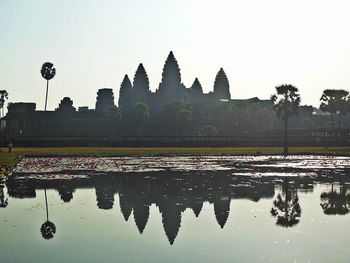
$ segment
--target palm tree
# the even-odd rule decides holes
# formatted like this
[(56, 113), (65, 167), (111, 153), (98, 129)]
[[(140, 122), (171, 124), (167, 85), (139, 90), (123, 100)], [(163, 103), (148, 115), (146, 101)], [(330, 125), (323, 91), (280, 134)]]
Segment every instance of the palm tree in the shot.
[(120, 108), (121, 107), (118, 107), (114, 105), (109, 107), (106, 113), (106, 117), (111, 120), (114, 121), (118, 121), (122, 119), (122, 112)]
[(2, 184), (0, 184), (0, 207), (2, 208), (6, 208), (8, 204), (8, 199), (6, 198), (5, 200), (4, 190), (3, 192), (4, 185)]
[(43, 78), (47, 80), (46, 96), (45, 103), (45, 110), (46, 112), (47, 104), (48, 90), (49, 80), (53, 78), (54, 77), (56, 73), (56, 69), (54, 68), (52, 63), (48, 62), (46, 62), (42, 65), (41, 70), (41, 74)]
[(176, 121), (177, 113), (182, 110), (186, 108), (183, 102), (176, 100), (174, 101), (170, 102), (162, 105), (161, 118), (163, 125), (165, 128), (164, 130), (166, 131), (167, 135), (171, 135), (175, 133), (176, 129)]
[(201, 134), (204, 136), (216, 136), (218, 132), (217, 128), (215, 126), (211, 125), (204, 125), (201, 129)]
[(325, 90), (324, 90), (320, 100), (321, 101), (320, 108), (323, 112), (327, 112), (331, 114), (332, 128), (333, 130), (334, 128), (334, 114), (338, 114), (338, 123), (339, 133), (341, 129), (341, 117), (347, 113), (347, 97), (349, 94), (349, 92), (344, 90), (335, 90), (327, 89)]
[(300, 104), (300, 96), (298, 93), (298, 89), (292, 85), (289, 84), (285, 85), (281, 85), (276, 88), (277, 94), (271, 95), (271, 99), (274, 105), (274, 109), (278, 117), (284, 120), (285, 127), (284, 138), (284, 149), (283, 153), (285, 156), (288, 155), (288, 141), (287, 139), (288, 121), (291, 116), (296, 115), (298, 111), (298, 107)]
[(3, 107), (4, 109), (5, 98), (8, 99), (8, 92), (5, 90), (0, 90), (0, 97), (1, 95), (0, 100), (0, 117), (3, 117), (4, 115), (4, 111)]

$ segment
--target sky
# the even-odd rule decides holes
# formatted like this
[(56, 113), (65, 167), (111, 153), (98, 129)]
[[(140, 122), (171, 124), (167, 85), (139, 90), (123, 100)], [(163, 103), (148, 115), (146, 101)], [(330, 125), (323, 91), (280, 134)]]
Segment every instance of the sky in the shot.
[(323, 89), (350, 89), (350, 1), (298, 0), (244, 0), (240, 1), (230, 0), (127, 0), (0, 0), (0, 89), (8, 90), (9, 96), (8, 102), (36, 102), (38, 111), (44, 109), (46, 83), (40, 73), (41, 65), (47, 61), (52, 62), (56, 69), (56, 76), (50, 82), (48, 100), (48, 110), (55, 110), (63, 97), (70, 97), (75, 107), (84, 106), (95, 107), (97, 90), (101, 88), (113, 88), (116, 105), (118, 100), (119, 87), (125, 74), (132, 80), (139, 63), (143, 63), (149, 77), (151, 90), (155, 91), (159, 84), (164, 63), (171, 49), (180, 66), (183, 83), (189, 88), (197, 76), (205, 93), (213, 90), (213, 84), (218, 71), (222, 66), (228, 77), (232, 99), (253, 98), (268, 99), (279, 84), (292, 84), (299, 89), (303, 104), (318, 106)]

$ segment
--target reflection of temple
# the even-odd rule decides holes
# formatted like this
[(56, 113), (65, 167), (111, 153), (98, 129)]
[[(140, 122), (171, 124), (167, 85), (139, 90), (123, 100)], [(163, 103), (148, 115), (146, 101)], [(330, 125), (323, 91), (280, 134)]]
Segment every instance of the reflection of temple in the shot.
[(70, 202), (73, 198), (73, 194), (75, 190), (71, 185), (61, 185), (57, 187), (57, 190), (60, 196), (62, 201), (65, 202)]
[(133, 175), (105, 176), (101, 175), (90, 179), (77, 179), (69, 181), (57, 180), (59, 181), (11, 180), (7, 182), (9, 196), (19, 198), (36, 196), (35, 189), (52, 188), (57, 190), (61, 198), (65, 202), (69, 202), (74, 198), (73, 194), (78, 187), (94, 187), (96, 195), (97, 205), (99, 209), (112, 209), (115, 203), (115, 194), (119, 194), (119, 205), (125, 221), (128, 221), (132, 213), (136, 225), (140, 233), (144, 232), (146, 228), (150, 213), (150, 207), (153, 203), (158, 207), (161, 215), (164, 231), (170, 243), (173, 244), (179, 232), (181, 225), (182, 214), (187, 208), (192, 210), (195, 216), (199, 217), (204, 201), (213, 204), (215, 217), (220, 227), (223, 228), (228, 219), (230, 210), (230, 202), (232, 198), (248, 198), (257, 202), (262, 197), (272, 197), (274, 194), (274, 186), (272, 182), (264, 184), (244, 178), (222, 176), (220, 180), (214, 180), (213, 176), (207, 175), (200, 175), (194, 174), (189, 177), (181, 174), (161, 174), (151, 179), (146, 179), (142, 175), (132, 174)]
[[(213, 213), (220, 228), (224, 228), (229, 221), (231, 199), (247, 199), (256, 202), (263, 198), (272, 198), (275, 194), (275, 183), (274, 178), (254, 178), (242, 176), (229, 176), (223, 172), (214, 172), (210, 173), (185, 175), (181, 173), (166, 173), (160, 172), (149, 176), (145, 176), (141, 174), (112, 174), (93, 176), (89, 179), (59, 180), (55, 181), (31, 180), (17, 180), (11, 179), (6, 183), (9, 196), (17, 198), (31, 198), (36, 196), (36, 189), (56, 189), (64, 202), (70, 202), (73, 198), (74, 191), (78, 188), (95, 188), (98, 209), (112, 209), (115, 204), (115, 195), (119, 195), (119, 204), (121, 212), (126, 222), (133, 215), (135, 223), (139, 232), (143, 233), (146, 229), (150, 214), (150, 206), (153, 204), (157, 206), (161, 215), (163, 227), (170, 244), (173, 244), (179, 233), (183, 212), (187, 209), (193, 211), (195, 217), (199, 217), (204, 203), (210, 203), (213, 207)], [(293, 178), (293, 183), (282, 183), (282, 201), (288, 201), (291, 205), (297, 190), (308, 191), (312, 190), (313, 178)], [(276, 206), (283, 209), (286, 202), (282, 202)], [(329, 178), (321, 178), (329, 182)]]

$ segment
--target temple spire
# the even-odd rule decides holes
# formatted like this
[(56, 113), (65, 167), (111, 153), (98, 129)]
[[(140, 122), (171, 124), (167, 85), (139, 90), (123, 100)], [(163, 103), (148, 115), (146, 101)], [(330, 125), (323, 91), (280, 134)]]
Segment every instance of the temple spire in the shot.
[(163, 69), (162, 76), (162, 80), (160, 84), (159, 90), (175, 91), (178, 90), (181, 84), (181, 76), (180, 69), (178, 65), (178, 63), (172, 51), (171, 50), (165, 62)]
[(132, 85), (128, 75), (125, 75), (120, 87), (119, 93), (119, 97), (118, 104), (120, 108), (121, 108), (123, 112), (128, 112), (132, 110)]
[(231, 99), (229, 84), (228, 79), (222, 67), (220, 69), (216, 76), (214, 84), (214, 92), (215, 96), (219, 99)]
[(203, 92), (201, 84), (198, 79), (199, 78), (195, 78), (195, 79), (191, 87), (191, 90), (193, 94), (203, 94)]
[(149, 80), (145, 69), (142, 63), (140, 63), (135, 73), (133, 83), (133, 87), (135, 91), (146, 92), (150, 91), (149, 90)]

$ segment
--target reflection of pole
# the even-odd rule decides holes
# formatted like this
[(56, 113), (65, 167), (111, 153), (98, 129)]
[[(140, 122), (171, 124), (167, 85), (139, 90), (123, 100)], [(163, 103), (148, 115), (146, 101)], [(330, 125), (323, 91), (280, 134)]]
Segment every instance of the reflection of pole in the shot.
[(48, 206), (47, 197), (46, 188), (44, 189), (45, 197), (46, 208), (47, 222), (48, 220)]

